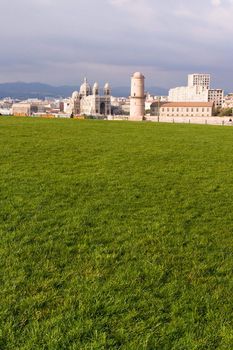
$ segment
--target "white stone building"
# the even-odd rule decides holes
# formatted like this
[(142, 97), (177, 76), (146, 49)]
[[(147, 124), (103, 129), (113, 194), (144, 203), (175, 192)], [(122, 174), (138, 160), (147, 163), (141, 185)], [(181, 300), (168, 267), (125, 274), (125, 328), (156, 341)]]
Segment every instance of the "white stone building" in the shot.
[(190, 101), (197, 102), (208, 102), (208, 91), (205, 87), (199, 86), (185, 86), (183, 87), (177, 87), (169, 90), (169, 92), (168, 101), (175, 102), (192, 102)]
[(171, 102), (214, 102), (215, 108), (219, 107), (221, 108), (223, 104), (224, 92), (222, 89), (210, 89), (210, 74), (201, 74), (188, 74), (188, 86), (181, 87), (177, 87), (169, 90), (169, 95), (168, 100)]
[(213, 108), (214, 104), (211, 102), (169, 102), (163, 104), (160, 109), (160, 116), (163, 117), (211, 117), (213, 114)]
[(14, 105), (13, 103), (12, 110), (12, 114), (15, 116), (30, 116), (31, 114), (31, 104), (29, 103), (15, 103)]
[(193, 74), (189, 74), (188, 77), (188, 85), (189, 87), (196, 86), (201, 86), (207, 88), (205, 89), (210, 89), (210, 74), (200, 73), (195, 73)]
[(229, 93), (229, 94), (225, 96), (223, 104), (223, 108), (233, 108), (233, 93)]
[[(63, 102), (63, 111), (66, 115), (67, 114), (71, 115), (72, 113), (73, 107), (72, 103), (72, 99), (70, 98), (66, 98), (68, 99), (64, 99)], [(72, 96), (73, 98), (73, 95)]]
[(99, 94), (99, 86), (96, 82), (91, 89), (91, 87), (85, 78), (83, 83), (80, 88), (79, 92), (77, 91), (73, 92), (72, 96), (69, 101), (65, 100), (65, 109), (64, 107), (65, 112), (71, 115), (78, 115), (82, 114), (85, 115), (102, 116), (100, 115), (106, 116), (111, 114), (111, 92), (110, 87), (108, 83), (105, 84), (102, 95)]

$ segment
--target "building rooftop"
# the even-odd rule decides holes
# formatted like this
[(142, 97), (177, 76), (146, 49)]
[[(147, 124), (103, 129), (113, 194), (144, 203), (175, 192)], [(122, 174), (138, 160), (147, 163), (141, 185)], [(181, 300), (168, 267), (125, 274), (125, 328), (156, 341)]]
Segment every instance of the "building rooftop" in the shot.
[(168, 102), (163, 104), (163, 107), (213, 107), (214, 102)]
[(140, 72), (135, 72), (133, 75), (134, 78), (144, 78), (144, 75)]

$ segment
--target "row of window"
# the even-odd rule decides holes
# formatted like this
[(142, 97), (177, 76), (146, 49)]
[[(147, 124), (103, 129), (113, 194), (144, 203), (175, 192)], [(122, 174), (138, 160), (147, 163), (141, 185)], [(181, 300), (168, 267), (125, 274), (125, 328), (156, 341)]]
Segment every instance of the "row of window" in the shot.
[[(197, 108), (196, 107), (196, 112), (200, 112), (200, 109), (201, 109), (202, 112), (209, 112), (212, 110), (209, 108)], [(185, 111), (184, 110), (184, 108), (180, 108), (176, 107), (178, 108), (172, 108), (171, 111), (173, 112), (177, 111), (176, 112), (182, 111), (181, 112)], [(194, 112), (194, 110), (195, 108), (186, 108), (186, 112)], [(170, 110), (169, 106), (168, 108), (163, 108), (161, 109), (163, 113), (166, 109), (167, 112), (169, 112)]]
[[(183, 114), (179, 115), (181, 114), (173, 114), (169, 116), (174, 117), (187, 117), (187, 115)], [(200, 116), (205, 117), (206, 117), (206, 114), (202, 114), (198, 115), (198, 117), (202, 117)], [(196, 115), (190, 114), (192, 115), (188, 115), (191, 117), (197, 117)]]

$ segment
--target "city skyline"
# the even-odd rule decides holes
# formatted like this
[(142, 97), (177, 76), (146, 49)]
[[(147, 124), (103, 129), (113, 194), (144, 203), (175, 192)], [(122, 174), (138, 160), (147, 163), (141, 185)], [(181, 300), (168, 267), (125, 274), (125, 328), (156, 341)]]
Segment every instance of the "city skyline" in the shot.
[(74, 1), (54, 0), (35, 0), (32, 4), (29, 0), (15, 1), (11, 2), (3, 0), (1, 6), (0, 38), (2, 47), (0, 61), (0, 83), (18, 81), (32, 82), (37, 81), (54, 85), (69, 84), (77, 84), (85, 75), (90, 80), (97, 80), (101, 83), (109, 80), (113, 86), (129, 86), (129, 76), (135, 71), (141, 70), (145, 75), (147, 86), (160, 86), (166, 88), (186, 84), (186, 77), (188, 73), (202, 72), (211, 74), (214, 87), (221, 87), (229, 91), (233, 90), (233, 86), (229, 77), (233, 72), (231, 61), (231, 53), (232, 49), (231, 38), (233, 30), (231, 26), (231, 15), (233, 11), (233, 0), (208, 0), (204, 4), (199, 0), (195, 2), (180, 0), (175, 3), (171, 0), (167, 0), (162, 3), (156, 0), (91, 0), (87, 3), (83, 0)]

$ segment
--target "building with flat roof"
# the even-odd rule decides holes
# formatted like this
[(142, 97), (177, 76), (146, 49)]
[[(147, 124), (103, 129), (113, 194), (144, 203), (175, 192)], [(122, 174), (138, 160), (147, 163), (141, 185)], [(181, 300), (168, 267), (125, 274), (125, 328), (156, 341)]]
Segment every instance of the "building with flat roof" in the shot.
[(188, 74), (188, 86), (181, 87), (177, 87), (169, 90), (169, 94), (168, 99), (171, 102), (214, 102), (214, 106), (217, 108), (222, 108), (224, 96), (224, 91), (221, 89), (210, 89), (210, 74), (203, 74), (197, 73), (199, 74)]
[(16, 116), (30, 116), (31, 114), (31, 104), (29, 103), (15, 103), (14, 105), (13, 103), (12, 110), (12, 114)]
[(199, 86), (186, 86), (182, 87), (177, 87), (169, 90), (168, 101), (173, 102), (191, 102), (189, 101), (198, 102), (208, 102), (208, 91), (205, 87)]
[(214, 102), (216, 108), (221, 108), (223, 107), (224, 95), (224, 91), (221, 89), (209, 89), (208, 92), (208, 101), (210, 102)]
[(207, 88), (205, 89), (210, 89), (210, 74), (202, 73), (196, 73), (192, 74), (189, 74), (188, 77), (188, 85), (189, 87), (194, 86), (201, 86)]

